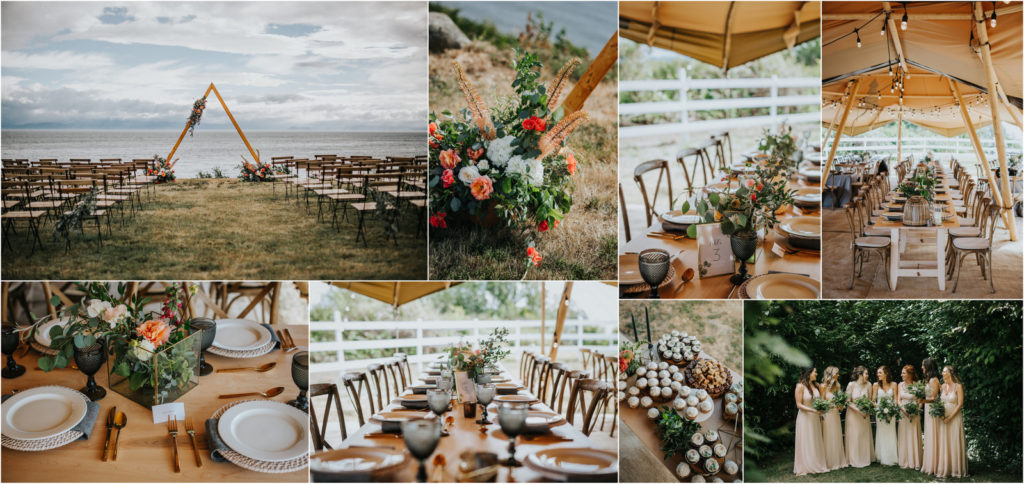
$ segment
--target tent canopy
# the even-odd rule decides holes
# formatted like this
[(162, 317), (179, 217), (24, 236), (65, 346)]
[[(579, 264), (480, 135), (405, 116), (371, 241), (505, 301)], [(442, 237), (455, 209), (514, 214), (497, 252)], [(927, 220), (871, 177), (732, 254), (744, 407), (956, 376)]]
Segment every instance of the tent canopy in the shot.
[[(957, 136), (967, 131), (947, 77), (956, 80), (975, 127), (991, 125), (991, 112), (985, 98), (987, 82), (986, 69), (975, 47), (970, 46), (972, 4), (967, 2), (908, 3), (908, 30), (898, 28), (903, 12), (903, 4), (892, 3), (890, 17), (898, 29), (890, 34), (897, 34), (909, 75), (904, 81), (903, 119), (943, 136)], [(823, 124), (828, 127), (842, 107), (841, 101), (848, 80), (857, 77), (861, 83), (843, 133), (849, 135), (861, 134), (897, 120), (900, 108), (898, 92), (890, 94), (889, 64), (896, 70), (900, 62), (895, 44), (880, 33), (886, 18), (881, 2), (825, 2), (822, 7), (823, 75)], [(1004, 120), (1012, 119), (1010, 109), (1019, 109), (1022, 92), (1022, 20), (1020, 4), (1006, 5), (997, 2), (997, 29), (986, 25), (992, 52), (993, 68), (1013, 107), (1000, 103), (999, 108)], [(858, 28), (862, 46), (858, 48), (854, 28)], [(984, 4), (986, 16), (992, 7)]]
[(399, 281), (397, 282), (332, 282), (331, 284), (337, 287), (349, 290), (391, 305), (395, 308), (425, 296), (447, 289), (452, 286), (459, 284), (459, 282), (427, 282), (417, 281), (405, 282)]
[(674, 2), (640, 1), (636, 2), (619, 2), (620, 35), (633, 41), (670, 50), (718, 67), (728, 69), (818, 37), (820, 30), (820, 2)]

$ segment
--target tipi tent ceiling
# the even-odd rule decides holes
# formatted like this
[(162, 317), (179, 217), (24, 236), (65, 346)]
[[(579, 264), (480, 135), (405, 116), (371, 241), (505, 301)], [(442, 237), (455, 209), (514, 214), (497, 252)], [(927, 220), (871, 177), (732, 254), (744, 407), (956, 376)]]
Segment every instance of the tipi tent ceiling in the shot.
[(447, 289), (452, 286), (460, 284), (457, 282), (422, 282), (418, 281), (400, 282), (331, 282), (334, 286), (352, 291), (391, 305), (396, 308), (402, 305), (428, 295)]
[(634, 2), (620, 2), (619, 11), (621, 36), (639, 43), (651, 45), (676, 52), (712, 65), (728, 69), (818, 37), (820, 30), (820, 2), (760, 2), (752, 1), (730, 2), (677, 2), (638, 1)]

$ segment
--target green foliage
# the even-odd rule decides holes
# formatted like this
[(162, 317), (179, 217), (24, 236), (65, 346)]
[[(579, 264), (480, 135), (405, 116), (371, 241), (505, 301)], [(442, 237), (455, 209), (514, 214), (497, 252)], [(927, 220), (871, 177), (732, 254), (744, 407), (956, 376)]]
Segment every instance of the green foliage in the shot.
[[(762, 228), (773, 228), (778, 222), (776, 211), (779, 207), (793, 202), (795, 191), (787, 186), (786, 166), (781, 157), (756, 166), (754, 175), (749, 179), (741, 180), (739, 188), (734, 193), (722, 193), (712, 192), (707, 199), (698, 200), (696, 210), (701, 219), (701, 223), (720, 223), (723, 233), (727, 235), (753, 232)], [(696, 238), (697, 232), (697, 224), (691, 224), (687, 230), (687, 237)], [(689, 211), (689, 201), (685, 201), (681, 209), (685, 213)]]
[(806, 302), (748, 302), (745, 306), (745, 371), (747, 383), (745, 428), (748, 480), (757, 480), (759, 463), (770, 462), (775, 453), (792, 447), (795, 407), (791, 396), (798, 379), (799, 367), (813, 365), (821, 371), (828, 366), (839, 367), (841, 378), (847, 378), (854, 366), (862, 365), (871, 369), (887, 364), (895, 374), (905, 363), (919, 367), (923, 358), (932, 357), (941, 365), (954, 365), (965, 387), (964, 422), (970, 463), (1019, 474), (1021, 467), (1022, 302), (1016, 301), (810, 301)]
[(690, 440), (694, 433), (700, 430), (700, 424), (682, 417), (668, 406), (662, 406), (661, 410), (661, 414), (657, 420), (657, 428), (659, 436), (662, 442), (662, 450), (665, 454), (664, 458), (668, 459), (675, 455), (684, 453), (688, 448)]
[(72, 231), (81, 229), (84, 218), (91, 216), (96, 207), (98, 189), (94, 186), (74, 205), (72, 209), (58, 214), (55, 221), (52, 235), (54, 240), (60, 237), (69, 238)]
[(830, 401), (826, 399), (820, 398), (814, 398), (811, 405), (814, 409), (820, 412), (825, 413), (831, 409), (832, 405)]

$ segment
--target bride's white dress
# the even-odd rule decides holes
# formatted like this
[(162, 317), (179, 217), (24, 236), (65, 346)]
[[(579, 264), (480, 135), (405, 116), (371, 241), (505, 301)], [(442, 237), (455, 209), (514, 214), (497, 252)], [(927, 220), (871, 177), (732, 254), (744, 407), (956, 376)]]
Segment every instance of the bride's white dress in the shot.
[[(878, 420), (876, 424), (876, 432), (875, 453), (877, 461), (883, 465), (898, 465), (898, 457), (897, 420), (893, 419), (888, 423)], [(879, 390), (876, 403), (883, 397), (894, 398), (894, 392), (891, 388), (890, 390)]]

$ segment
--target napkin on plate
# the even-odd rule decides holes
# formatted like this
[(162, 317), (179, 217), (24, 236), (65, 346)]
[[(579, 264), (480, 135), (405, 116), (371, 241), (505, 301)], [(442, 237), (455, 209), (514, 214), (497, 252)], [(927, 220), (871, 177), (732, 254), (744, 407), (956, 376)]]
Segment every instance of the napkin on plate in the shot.
[(265, 323), (260, 324), (266, 328), (267, 328), (270, 333), (272, 341), (274, 341), (274, 349), (280, 349), (281, 343), (277, 336), (275, 331), (270, 325)]
[(216, 462), (228, 462), (225, 458), (220, 455), (220, 452), (231, 450), (219, 435), (218, 426), (219, 418), (211, 418), (206, 421), (206, 434), (209, 448), (211, 449), (210, 455), (212, 460)]
[[(82, 436), (78, 440), (88, 440), (94, 427), (100, 411), (100, 404), (91, 401), (87, 403), (87, 410), (81, 421), (69, 430), (82, 432)], [(4, 395), (0, 401), (5, 401), (15, 394), (10, 394), (8, 395)]]

